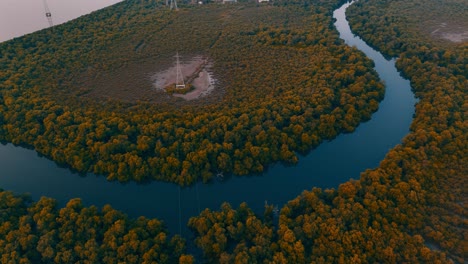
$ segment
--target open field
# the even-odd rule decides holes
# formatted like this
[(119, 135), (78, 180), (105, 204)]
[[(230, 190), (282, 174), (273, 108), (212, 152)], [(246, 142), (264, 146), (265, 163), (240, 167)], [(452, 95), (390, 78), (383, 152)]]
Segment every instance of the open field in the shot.
[[(171, 57), (155, 60), (148, 60), (123, 66), (117, 69), (97, 74), (84, 74), (81, 79), (79, 87), (86, 87), (86, 89), (77, 92), (80, 96), (97, 99), (116, 99), (125, 102), (133, 103), (140, 101), (150, 102), (154, 103), (165, 102), (172, 104), (183, 104), (183, 102), (204, 98), (203, 103), (210, 99), (205, 95), (210, 95), (214, 96), (214, 102), (219, 100), (222, 96), (222, 89), (215, 89), (216, 80), (210, 69), (212, 65), (209, 63), (199, 72), (198, 77), (193, 78), (192, 83), (196, 89), (184, 95), (180, 94), (168, 95), (163, 88), (175, 82), (176, 71)], [(185, 79), (191, 76), (201, 64), (205, 60), (200, 56), (194, 56), (191, 60), (181, 63), (181, 69)], [(179, 98), (186, 99), (181, 102)]]
[(419, 20), (413, 22), (414, 25), (418, 25), (418, 29), (425, 34), (428, 35), (437, 42), (441, 41), (446, 42), (448, 41), (456, 44), (468, 41), (468, 12), (466, 6), (466, 2), (461, 0), (448, 0), (446, 1), (432, 1), (427, 3), (424, 7), (420, 7), (415, 4), (415, 8), (410, 8), (408, 9), (411, 14), (411, 20), (416, 18)]

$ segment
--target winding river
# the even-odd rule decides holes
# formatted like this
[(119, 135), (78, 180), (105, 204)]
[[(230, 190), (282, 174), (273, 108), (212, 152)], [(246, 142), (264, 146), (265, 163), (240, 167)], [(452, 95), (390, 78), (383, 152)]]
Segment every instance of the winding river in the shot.
[(355, 46), (375, 62), (375, 68), (386, 85), (385, 99), (380, 103), (379, 110), (373, 114), (371, 120), (361, 124), (352, 134), (343, 134), (331, 141), (322, 144), (305, 157), (301, 157), (297, 166), (288, 167), (278, 164), (271, 166), (264, 175), (258, 176), (234, 177), (224, 181), (216, 181), (210, 184), (199, 184), (189, 188), (180, 188), (174, 184), (157, 182), (145, 185), (133, 183), (122, 184), (115, 182), (107, 182), (105, 178), (89, 174), (84, 177), (74, 173), (67, 169), (58, 167), (54, 162), (38, 155), (35, 151), (15, 146), (11, 144), (0, 145), (0, 187), (18, 193), (30, 193), (35, 200), (45, 196), (57, 199), (62, 206), (71, 198), (80, 197), (86, 206), (93, 204), (99, 206), (109, 204), (133, 217), (142, 215), (162, 219), (173, 234), (180, 233), (186, 237), (190, 233), (185, 227), (189, 218), (197, 214), (205, 208), (218, 209), (223, 202), (229, 202), (234, 208), (244, 201), (258, 213), (262, 212), (266, 200), (270, 204), (281, 206), (298, 195), (305, 189), (316, 187), (325, 188), (336, 188), (339, 184), (347, 181), (351, 178), (357, 179), (364, 170), (377, 167), (389, 149), (400, 143), (402, 138), (408, 133), (416, 102), (408, 81), (402, 78), (395, 68), (394, 60), (387, 60), (378, 52), (374, 50), (352, 34), (345, 16), (345, 11), (350, 2), (335, 11), (336, 27), (347, 44)]

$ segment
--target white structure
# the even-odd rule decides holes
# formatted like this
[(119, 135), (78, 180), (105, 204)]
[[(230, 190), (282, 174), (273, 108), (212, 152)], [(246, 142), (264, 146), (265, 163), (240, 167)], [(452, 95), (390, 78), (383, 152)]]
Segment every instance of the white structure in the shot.
[(52, 27), (53, 26), (52, 15), (47, 4), (47, 1), (45, 0), (43, 0), (43, 2), (45, 10), (45, 14), (48, 21), (50, 27)]
[(180, 55), (179, 57), (178, 51), (175, 57), (176, 57), (176, 77), (175, 88), (178, 89), (182, 89), (186, 88), (185, 82), (184, 81), (184, 77), (181, 70), (180, 65), (180, 60), (179, 62)]
[(258, 0), (258, 3), (263, 3), (263, 2), (267, 3), (270, 1), (268, 0)]
[(170, 3), (170, 9), (172, 10), (173, 9), (178, 10), (178, 9), (177, 5), (176, 0), (171, 0)]
[(223, 4), (228, 3), (237, 3), (237, 0), (223, 0)]

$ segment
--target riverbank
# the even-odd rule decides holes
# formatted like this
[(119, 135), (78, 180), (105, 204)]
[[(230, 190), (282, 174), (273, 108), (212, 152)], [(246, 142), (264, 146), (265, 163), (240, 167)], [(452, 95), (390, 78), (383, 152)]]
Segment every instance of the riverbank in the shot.
[[(16, 147), (10, 144), (0, 147), (0, 164), (8, 177), (0, 177), (0, 187), (20, 193), (30, 192), (35, 200), (42, 196), (48, 196), (57, 199), (62, 206), (71, 198), (80, 196), (85, 204), (101, 206), (109, 204), (133, 217), (143, 216), (160, 218), (166, 223), (172, 233), (179, 234), (179, 221), (186, 224), (190, 217), (198, 215), (202, 208), (217, 209), (225, 201), (235, 206), (245, 201), (257, 213), (262, 214), (266, 200), (271, 204), (280, 206), (294, 198), (305, 189), (314, 187), (327, 188), (334, 188), (352, 178), (359, 178), (360, 173), (367, 169), (377, 167), (388, 151), (400, 142), (408, 132), (414, 111), (415, 100), (408, 81), (403, 79), (397, 71), (393, 60), (387, 61), (377, 52), (366, 45), (351, 33), (342, 8), (335, 12), (336, 25), (342, 36), (350, 45), (355, 45), (373, 59), (378, 73), (387, 86), (384, 100), (379, 104), (379, 109), (368, 122), (360, 124), (353, 133), (340, 135), (330, 142), (324, 142), (306, 156), (301, 158), (296, 166), (273, 165), (263, 175), (251, 175), (247, 177), (234, 177), (222, 182), (215, 181), (209, 184), (198, 184), (189, 188), (182, 188), (179, 195), (179, 186), (163, 182), (153, 182), (144, 186), (131, 182), (124, 185), (116, 182), (109, 182), (103, 177), (97, 177), (91, 174), (85, 177), (72, 174), (69, 170), (58, 168), (54, 162), (37, 156), (36, 152)], [(181, 231), (185, 235), (191, 234), (186, 228)], [(179, 202), (182, 215), (178, 214)], [(42, 182), (49, 182), (46, 187)], [(124, 197), (132, 197), (131, 201)]]

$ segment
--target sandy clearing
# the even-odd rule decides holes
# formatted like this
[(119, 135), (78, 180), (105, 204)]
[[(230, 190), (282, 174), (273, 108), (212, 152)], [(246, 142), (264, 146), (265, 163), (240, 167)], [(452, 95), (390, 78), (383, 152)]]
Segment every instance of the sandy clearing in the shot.
[(214, 88), (214, 80), (209, 72), (205, 69), (204, 70), (200, 72), (198, 77), (193, 80), (192, 84), (195, 88), (194, 90), (186, 94), (173, 94), (173, 96), (179, 97), (188, 100), (193, 100), (198, 98), (204, 96), (208, 95)]
[(442, 36), (443, 38), (456, 43), (460, 43), (466, 41), (464, 40), (468, 40), (468, 31), (467, 31), (463, 33), (446, 33), (442, 34)]
[(433, 29), (430, 33), (433, 37), (437, 38), (441, 38), (455, 43), (460, 43), (468, 40), (468, 33), (463, 26), (455, 24), (453, 25), (449, 25), (448, 23), (444, 22), (437, 25)]
[[(198, 70), (199, 72), (197, 77), (193, 79), (191, 83), (195, 88), (194, 90), (186, 94), (173, 94), (173, 96), (181, 98), (188, 100), (192, 100), (208, 95), (214, 88), (215, 84), (215, 80), (212, 75), (209, 71), (211, 64), (206, 62), (206, 59), (200, 56), (192, 57), (189, 61), (180, 63), (181, 70), (185, 80), (194, 75)], [(166, 70), (157, 73), (153, 75), (151, 79), (155, 88), (160, 90), (164, 90), (164, 88), (171, 84), (175, 83), (176, 77), (176, 65), (173, 66)], [(204, 67), (202, 68), (200, 72), (200, 67)]]

